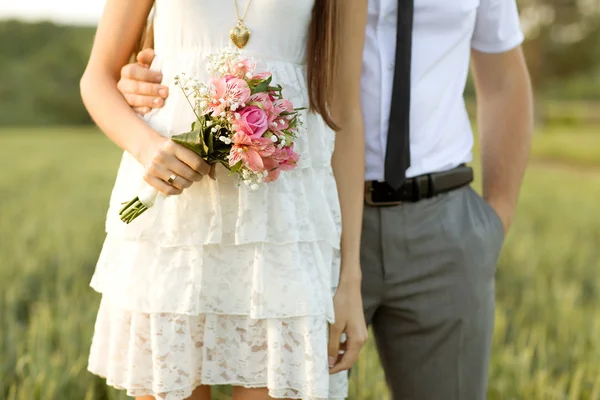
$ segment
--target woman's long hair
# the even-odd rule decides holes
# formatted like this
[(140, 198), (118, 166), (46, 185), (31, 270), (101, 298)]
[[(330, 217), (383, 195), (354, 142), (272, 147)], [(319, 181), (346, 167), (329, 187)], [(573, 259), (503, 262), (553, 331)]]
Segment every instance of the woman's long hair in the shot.
[[(339, 34), (338, 7), (339, 0), (315, 0), (309, 32), (307, 48), (307, 84), (309, 95), (309, 110), (320, 114), (329, 127), (338, 130), (331, 113), (334, 92), (333, 88), (335, 73), (338, 61)], [(154, 34), (152, 12), (146, 26), (143, 30), (136, 52), (144, 48), (152, 47), (154, 43)]]

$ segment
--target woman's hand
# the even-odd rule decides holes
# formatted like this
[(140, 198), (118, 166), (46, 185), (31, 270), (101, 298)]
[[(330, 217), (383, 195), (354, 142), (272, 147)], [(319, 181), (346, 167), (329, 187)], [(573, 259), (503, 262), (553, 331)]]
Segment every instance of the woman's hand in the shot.
[[(360, 277), (351, 278), (346, 276), (341, 279), (334, 297), (335, 323), (330, 326), (328, 351), (329, 357), (330, 374), (350, 369), (357, 359), (360, 351), (368, 337), (368, 333), (364, 316), (361, 293), (361, 284)], [(343, 333), (346, 337), (345, 343), (341, 343)], [(341, 349), (344, 354), (339, 354)], [(359, 270), (359, 268), (353, 268), (353, 270)]]
[[(144, 180), (159, 191), (168, 195), (177, 195), (181, 194), (183, 190), (191, 186), (193, 182), (197, 182), (201, 180), (205, 174), (213, 178), (213, 168), (194, 152), (184, 147), (165, 137), (159, 136), (153, 140), (139, 160), (141, 164), (145, 166)], [(169, 179), (173, 176), (177, 177), (169, 183)]]

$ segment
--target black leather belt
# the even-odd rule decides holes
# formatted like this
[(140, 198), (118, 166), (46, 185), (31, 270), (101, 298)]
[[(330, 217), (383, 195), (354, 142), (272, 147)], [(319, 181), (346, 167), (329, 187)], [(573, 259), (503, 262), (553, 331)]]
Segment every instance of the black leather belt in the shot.
[(470, 184), (473, 180), (473, 171), (471, 167), (465, 165), (461, 165), (453, 169), (446, 171), (422, 175), (407, 179), (403, 185), (397, 190), (392, 189), (386, 182), (369, 181), (365, 182), (365, 204), (372, 206), (392, 206), (399, 205), (406, 202), (417, 202), (423, 199), (431, 198), (443, 193), (451, 191)]

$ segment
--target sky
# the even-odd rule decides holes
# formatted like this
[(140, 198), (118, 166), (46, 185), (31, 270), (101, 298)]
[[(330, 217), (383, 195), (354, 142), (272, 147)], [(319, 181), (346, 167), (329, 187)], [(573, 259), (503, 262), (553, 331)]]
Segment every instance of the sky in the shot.
[(105, 0), (0, 0), (0, 19), (15, 18), (32, 21), (41, 20), (49, 20), (60, 23), (69, 24), (96, 24), (104, 7)]

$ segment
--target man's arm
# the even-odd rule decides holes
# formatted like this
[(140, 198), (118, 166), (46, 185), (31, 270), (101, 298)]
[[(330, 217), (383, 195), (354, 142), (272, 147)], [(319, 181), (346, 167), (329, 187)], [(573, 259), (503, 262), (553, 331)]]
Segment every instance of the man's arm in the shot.
[(472, 67), (477, 96), (477, 117), (480, 140), (483, 174), (483, 197), (497, 212), (507, 232), (511, 225), (521, 185), (529, 157), (533, 127), (533, 105), (531, 85), (521, 46), (502, 53), (485, 53), (473, 50), (472, 55)]
[(154, 50), (150, 48), (146, 48), (137, 55), (137, 63), (132, 63), (124, 66), (121, 71), (121, 77), (118, 83), (118, 89), (123, 95), (128, 104), (134, 108), (136, 112), (143, 115), (149, 112), (153, 108), (159, 108), (164, 105), (164, 101), (168, 96), (168, 87), (160, 84), (162, 80), (162, 73), (150, 70), (150, 66), (155, 56)]

